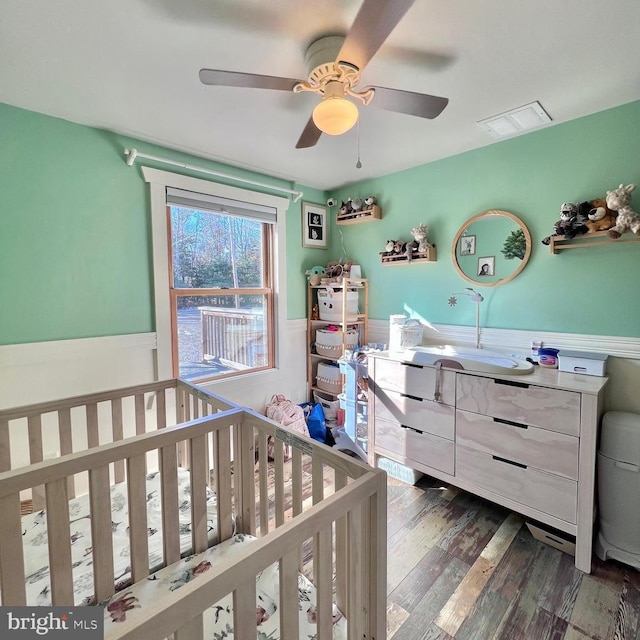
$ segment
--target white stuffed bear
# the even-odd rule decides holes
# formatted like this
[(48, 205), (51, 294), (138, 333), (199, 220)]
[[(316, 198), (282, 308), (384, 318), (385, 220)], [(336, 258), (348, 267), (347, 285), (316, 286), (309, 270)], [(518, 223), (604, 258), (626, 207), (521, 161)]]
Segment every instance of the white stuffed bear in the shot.
[(612, 210), (618, 212), (615, 226), (608, 230), (608, 235), (612, 238), (619, 238), (625, 231), (630, 230), (639, 237), (640, 235), (640, 215), (630, 207), (631, 193), (635, 188), (635, 184), (629, 184), (626, 187), (621, 183), (618, 189), (606, 192), (606, 204)]
[(418, 243), (417, 248), (417, 252), (424, 252), (428, 251), (429, 246), (427, 238), (428, 228), (426, 224), (422, 223), (417, 227), (412, 229), (411, 234), (416, 242)]

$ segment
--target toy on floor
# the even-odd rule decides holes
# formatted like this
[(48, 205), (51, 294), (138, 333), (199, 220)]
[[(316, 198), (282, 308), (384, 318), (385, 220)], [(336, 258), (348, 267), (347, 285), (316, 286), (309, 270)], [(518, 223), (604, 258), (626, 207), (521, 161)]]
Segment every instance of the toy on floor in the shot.
[(635, 188), (635, 184), (629, 184), (626, 187), (621, 183), (618, 188), (612, 191), (607, 191), (606, 196), (606, 203), (609, 208), (617, 212), (616, 224), (608, 231), (608, 235), (612, 238), (619, 238), (622, 234), (628, 230), (632, 231), (635, 235), (640, 236), (640, 215), (630, 207), (631, 193)]

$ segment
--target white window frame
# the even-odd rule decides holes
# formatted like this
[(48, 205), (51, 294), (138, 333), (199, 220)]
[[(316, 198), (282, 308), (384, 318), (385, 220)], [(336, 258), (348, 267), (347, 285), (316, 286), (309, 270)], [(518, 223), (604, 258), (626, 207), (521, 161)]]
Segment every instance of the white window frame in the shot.
[[(167, 201), (165, 192), (168, 187), (232, 199), (277, 209), (277, 219), (274, 230), (274, 308), (275, 368), (278, 369), (283, 361), (283, 342), (279, 338), (281, 329), (286, 323), (286, 215), (290, 202), (287, 198), (262, 193), (147, 167), (141, 167), (144, 179), (150, 186), (155, 308), (156, 332), (156, 376), (158, 380), (173, 378), (172, 353), (172, 337), (171, 320), (168, 242), (168, 228), (166, 214)], [(251, 372), (246, 375), (264, 375), (273, 370)]]

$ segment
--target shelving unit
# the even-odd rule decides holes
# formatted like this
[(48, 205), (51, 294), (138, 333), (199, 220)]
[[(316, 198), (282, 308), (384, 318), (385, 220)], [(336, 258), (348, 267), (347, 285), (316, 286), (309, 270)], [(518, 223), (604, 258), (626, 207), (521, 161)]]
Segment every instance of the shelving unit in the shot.
[(339, 213), (336, 216), (336, 224), (340, 225), (344, 225), (360, 223), (372, 220), (380, 220), (382, 217), (382, 211), (380, 207), (374, 204), (370, 209), (368, 209), (350, 212), (343, 215)]
[(380, 260), (382, 265), (409, 264), (424, 262), (435, 262), (437, 259), (436, 245), (429, 245), (427, 252), (414, 252), (410, 260), (406, 254), (385, 255), (381, 255)]
[(616, 239), (610, 238), (607, 231), (599, 231), (594, 233), (578, 235), (571, 239), (567, 239), (565, 236), (559, 235), (550, 236), (549, 246), (552, 254), (558, 254), (561, 250), (609, 245), (639, 241), (640, 237), (630, 232), (623, 234), (620, 238)]
[[(360, 278), (345, 278), (340, 284), (324, 285), (307, 285), (307, 381), (310, 401), (313, 401), (313, 392), (318, 391), (335, 399), (342, 390), (344, 379), (339, 373), (335, 387), (331, 390), (317, 384), (318, 368), (320, 364), (335, 364), (338, 371), (337, 361), (350, 346), (353, 334), (349, 334), (349, 328), (353, 327), (357, 335), (357, 345), (365, 345), (367, 340), (368, 296), (368, 280)], [(333, 336), (333, 344), (327, 349), (323, 349), (324, 354), (317, 352), (318, 331), (330, 325), (339, 326), (341, 335)], [(335, 310), (329, 309), (329, 300), (335, 301)], [(354, 293), (357, 298), (357, 305), (353, 305)]]

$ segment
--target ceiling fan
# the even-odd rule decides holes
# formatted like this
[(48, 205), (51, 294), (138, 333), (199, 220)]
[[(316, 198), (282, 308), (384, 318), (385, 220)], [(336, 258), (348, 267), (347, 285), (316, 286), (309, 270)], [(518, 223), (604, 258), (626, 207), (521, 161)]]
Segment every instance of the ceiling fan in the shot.
[(364, 0), (362, 5), (346, 37), (336, 36), (327, 36), (313, 42), (307, 50), (306, 59), (310, 71), (307, 81), (295, 79), (221, 70), (200, 69), (200, 82), (209, 85), (226, 86), (299, 92), (313, 92), (322, 96), (322, 100), (315, 108), (297, 143), (296, 148), (312, 147), (317, 143), (322, 133), (339, 136), (353, 127), (357, 121), (359, 113), (356, 104), (345, 96), (359, 100), (364, 104), (387, 110), (430, 119), (437, 117), (447, 105), (448, 98), (376, 86), (357, 88), (363, 70), (416, 0)]

